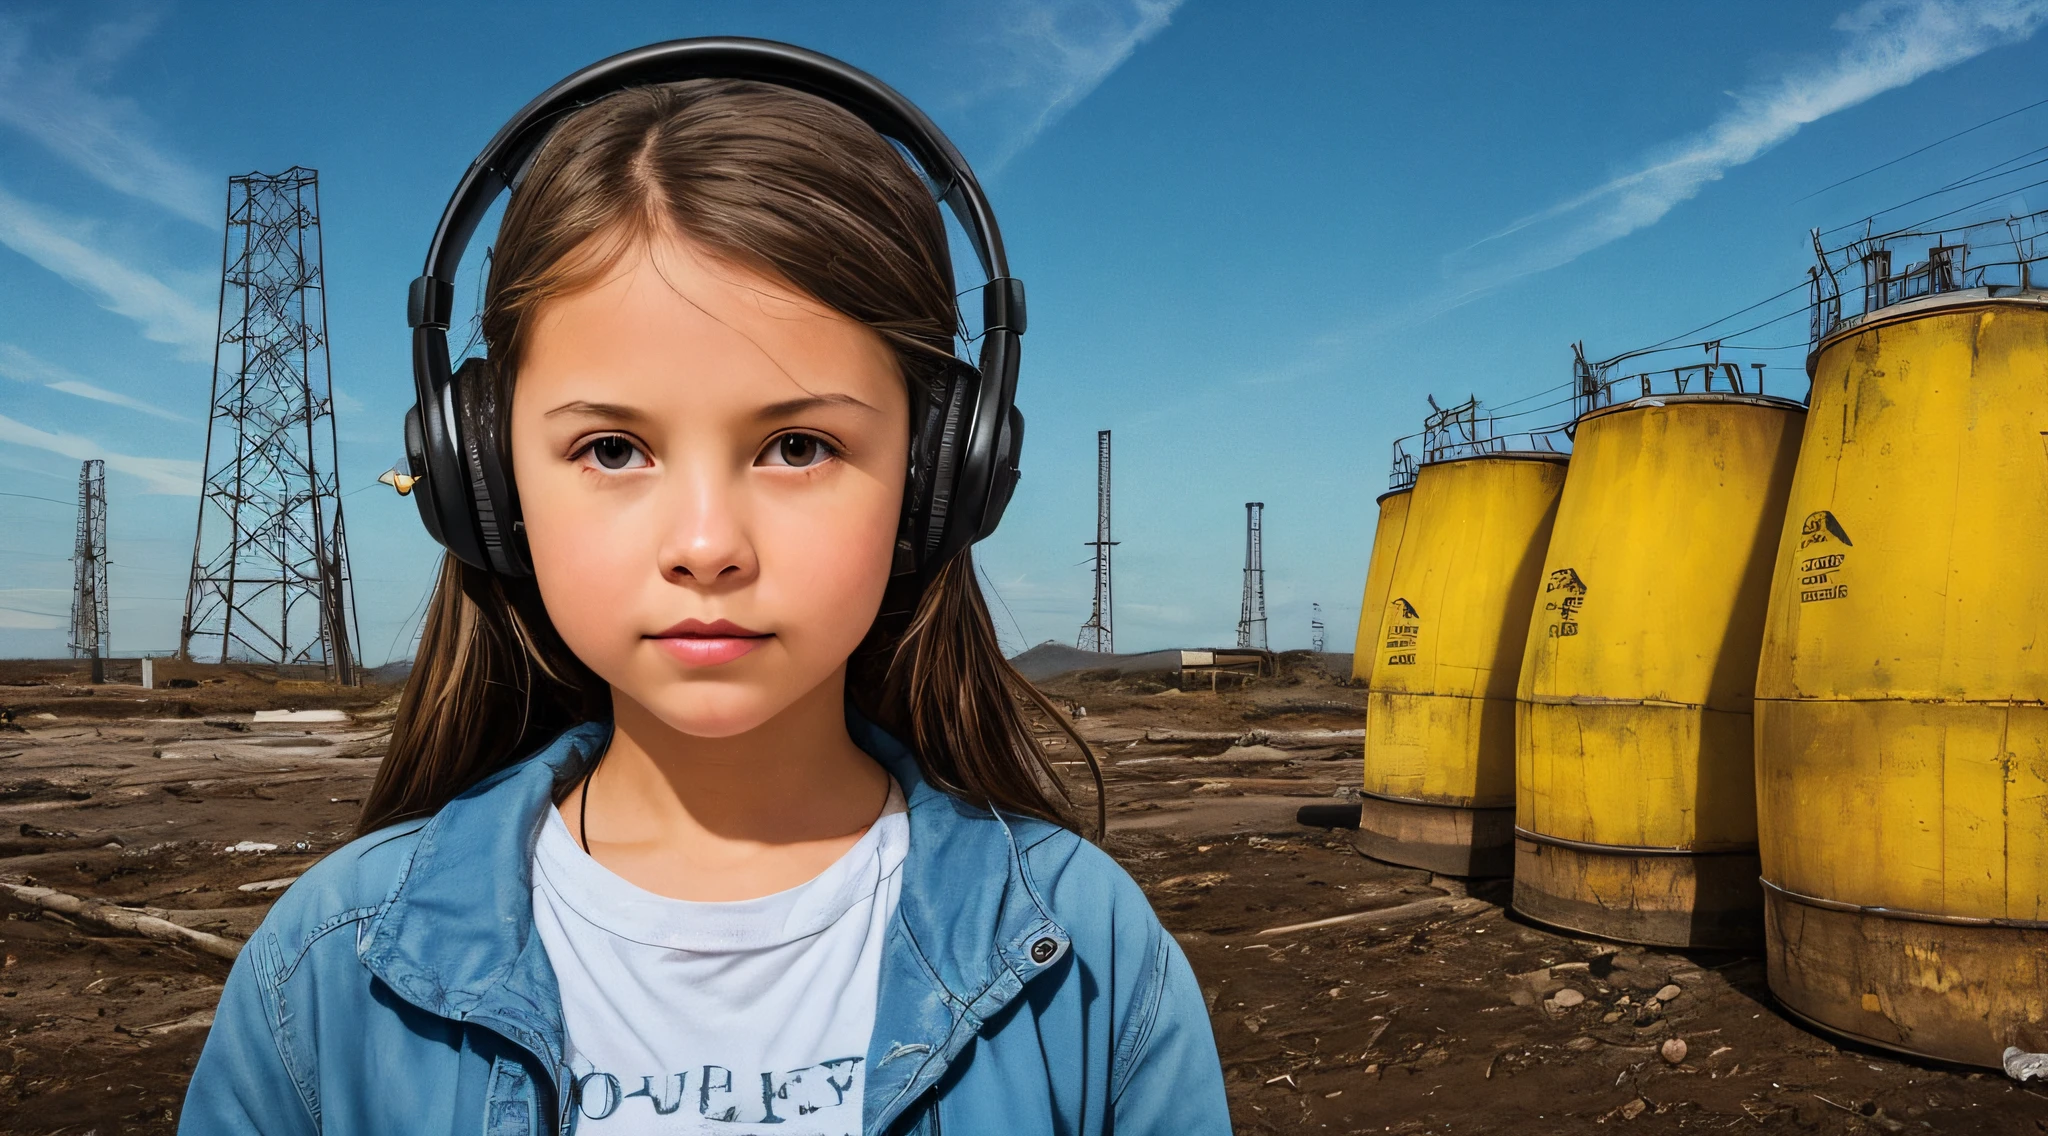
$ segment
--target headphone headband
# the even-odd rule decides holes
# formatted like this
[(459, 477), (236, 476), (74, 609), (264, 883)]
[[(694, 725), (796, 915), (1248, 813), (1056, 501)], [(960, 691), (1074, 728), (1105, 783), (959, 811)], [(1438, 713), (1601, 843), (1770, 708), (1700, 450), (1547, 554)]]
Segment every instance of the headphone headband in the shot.
[(612, 93), (634, 87), (699, 78), (750, 79), (816, 95), (860, 117), (880, 134), (903, 145), (959, 220), (991, 285), (985, 305), (994, 316), (984, 327), (1024, 331), (1021, 290), (1003, 286), (1010, 279), (1003, 244), (994, 214), (973, 172), (956, 147), (920, 109), (886, 83), (839, 60), (789, 44), (742, 37), (709, 37), (652, 44), (615, 55), (576, 72), (533, 99), (502, 127), (466, 171), (440, 221), (408, 304), (410, 325), (448, 328), (456, 271), (470, 239), (498, 196), (512, 186), (561, 116)]
[(1016, 482), (1024, 421), (1013, 403), (1026, 315), (1022, 282), (1011, 276), (993, 211), (963, 155), (922, 111), (885, 83), (834, 58), (774, 41), (723, 37), (670, 41), (623, 52), (578, 71), (531, 101), (499, 130), (465, 172), (437, 226), (421, 276), (412, 282), (408, 300), (417, 401), (405, 424), (412, 479), (424, 481), (417, 503), (430, 534), (460, 560), (505, 576), (530, 575), (514, 487), (502, 460), (493, 395), (487, 370), (477, 359), (453, 368), (448, 340), (457, 270), (471, 238), (499, 196), (517, 183), (562, 115), (632, 87), (704, 78), (747, 79), (800, 91), (833, 103), (903, 147), (964, 230), (986, 275), (981, 366), (958, 366), (937, 415), (917, 437), (898, 548), (898, 574), (925, 574), (995, 529)]

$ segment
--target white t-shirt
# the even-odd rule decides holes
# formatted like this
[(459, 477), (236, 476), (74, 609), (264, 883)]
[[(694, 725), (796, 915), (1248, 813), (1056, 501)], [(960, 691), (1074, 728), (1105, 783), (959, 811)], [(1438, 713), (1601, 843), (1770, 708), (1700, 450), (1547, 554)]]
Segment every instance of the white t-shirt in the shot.
[(846, 854), (806, 884), (762, 898), (732, 902), (693, 902), (658, 896), (617, 877), (586, 854), (552, 808), (534, 851), (533, 906), (537, 929), (558, 980), (565, 1015), (578, 1133), (625, 1136), (714, 1133), (725, 1136), (856, 1136), (861, 1130), (865, 1065), (873, 1027), (884, 935), (897, 903), (910, 829), (902, 795), (893, 782), (882, 815)]

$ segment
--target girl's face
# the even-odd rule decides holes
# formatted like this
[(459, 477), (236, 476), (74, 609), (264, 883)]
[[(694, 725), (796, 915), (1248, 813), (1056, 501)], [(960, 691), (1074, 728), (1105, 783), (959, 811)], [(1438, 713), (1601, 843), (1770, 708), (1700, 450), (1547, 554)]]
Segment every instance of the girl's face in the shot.
[(847, 659), (874, 621), (889, 574), (907, 470), (909, 405), (896, 357), (879, 334), (771, 278), (714, 258), (685, 238), (659, 238), (625, 257), (598, 286), (543, 304), (531, 328), (513, 394), (511, 452), (532, 561), (547, 613), (568, 647), (611, 686), (680, 733), (724, 738), (754, 729), (829, 681), (835, 700)]

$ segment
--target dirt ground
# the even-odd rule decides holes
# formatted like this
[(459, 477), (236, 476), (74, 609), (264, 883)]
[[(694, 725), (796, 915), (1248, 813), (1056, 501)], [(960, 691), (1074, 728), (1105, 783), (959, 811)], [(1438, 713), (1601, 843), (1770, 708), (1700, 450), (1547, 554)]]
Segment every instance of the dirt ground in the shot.
[[(1380, 863), (1356, 853), (1346, 831), (1300, 827), (1294, 816), (1302, 804), (1343, 802), (1357, 787), (1362, 694), (1304, 664), (1288, 678), (1234, 693), (1162, 694), (1155, 675), (1068, 675), (1045, 684), (1072, 707), (1104, 766), (1111, 820), (1107, 846), (1140, 881), (1188, 953), (1211, 1007), (1237, 1131), (1432, 1134), (1716, 1131), (2048, 1133), (2048, 1090), (1985, 1072), (1920, 1064), (1816, 1034), (1788, 1019), (1771, 1000), (1758, 957), (1642, 949), (1550, 931), (1505, 911), (1506, 885), (1465, 883)], [(75, 667), (0, 662), (0, 879), (118, 903), (226, 937), (246, 936), (286, 881), (343, 840), (381, 752), (391, 686), (346, 690), (211, 667), (158, 673), (159, 690), (82, 684)], [(0, 906), (0, 1134), (170, 1133), (228, 963), (184, 948), (95, 929), (9, 899)], [(343, 723), (253, 722), (252, 710), (343, 708)], [(1286, 928), (1364, 911), (1385, 914), (1309, 928)], [(1672, 1039), (1685, 1043), (1676, 1062), (1662, 1056)]]

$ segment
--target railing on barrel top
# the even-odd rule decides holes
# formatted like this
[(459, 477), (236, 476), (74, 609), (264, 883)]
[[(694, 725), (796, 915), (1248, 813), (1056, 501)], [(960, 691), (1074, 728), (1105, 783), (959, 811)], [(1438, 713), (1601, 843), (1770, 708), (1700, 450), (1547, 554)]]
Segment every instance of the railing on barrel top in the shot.
[[(1555, 425), (1526, 430), (1502, 430), (1503, 419), (1481, 415), (1476, 398), (1450, 407), (1437, 407), (1432, 397), (1422, 431), (1394, 441), (1389, 490), (1403, 490), (1414, 486), (1419, 466), (1465, 458), (1505, 454), (1550, 453), (1569, 453), (1569, 433), (1565, 426)], [(1408, 451), (1407, 445), (1420, 441), (1420, 458)]]
[[(2036, 247), (2048, 222), (2048, 209), (2039, 212), (1945, 229), (1869, 235), (1833, 249), (1824, 248), (1817, 230), (1812, 236), (1817, 263), (1809, 269), (1810, 343), (1814, 345), (1846, 322), (1905, 301), (1935, 294), (1981, 288), (1992, 294), (2048, 288), (2048, 251)], [(1908, 261), (1902, 268), (1894, 269), (1895, 255), (1901, 248), (1925, 249), (1925, 259)]]
[(1593, 363), (1585, 357), (1582, 344), (1573, 344), (1578, 413), (1580, 417), (1598, 409), (1646, 397), (1700, 393), (1766, 394), (1765, 363), (1750, 362), (1751, 375), (1745, 377), (1743, 364), (1719, 359), (1719, 343), (1708, 343), (1707, 348), (1715, 358), (1701, 362), (1614, 376), (1616, 362)]

